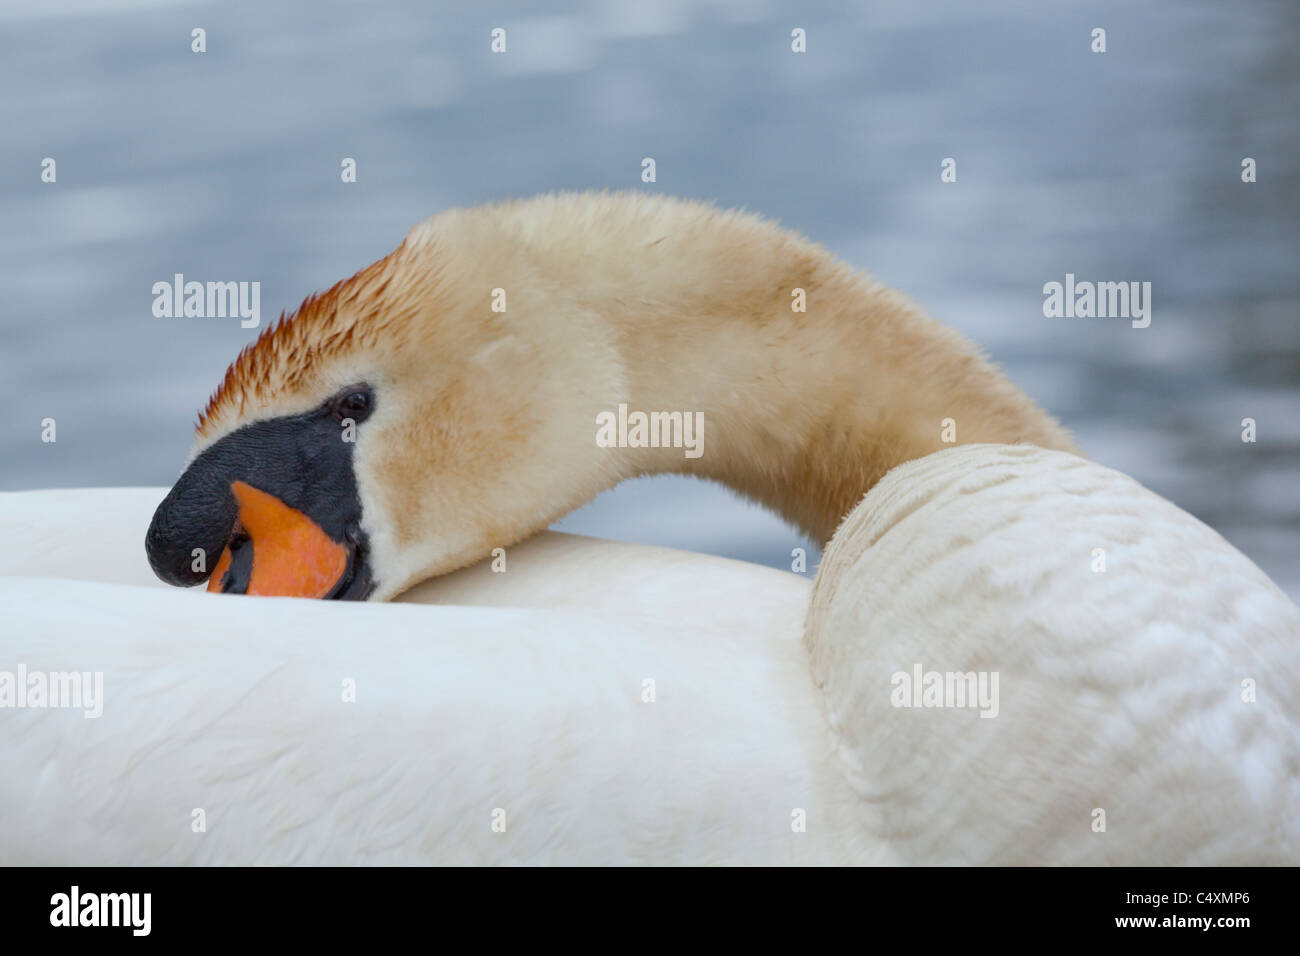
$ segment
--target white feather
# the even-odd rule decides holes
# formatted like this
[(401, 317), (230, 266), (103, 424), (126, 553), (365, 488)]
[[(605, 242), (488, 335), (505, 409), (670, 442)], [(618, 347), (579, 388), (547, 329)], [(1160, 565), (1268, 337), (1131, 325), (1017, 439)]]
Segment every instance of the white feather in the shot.
[[(806, 629), (813, 664), (868, 831), (907, 860), (945, 863), (1232, 864), (1300, 861), (1300, 611), (1257, 567), (1202, 523), (1120, 473), (1068, 454), (1025, 446), (969, 445), (931, 455), (892, 470), (840, 527), (825, 554)], [(973, 709), (894, 707), (890, 679), (920, 663), (927, 672), (999, 672), (1000, 705), (996, 718), (984, 719)], [(1245, 680), (1255, 681), (1257, 701), (1245, 701)], [(1105, 811), (1105, 832), (1093, 832), (1098, 809)], [(1105, 550), (1105, 571), (1099, 571), (1094, 549)]]
[[(0, 861), (7, 863), (1251, 863), (1300, 861), (1299, 611), (1253, 564), (1201, 523), (1120, 474), (1065, 454), (1023, 446), (960, 446), (893, 469), (850, 515), (827, 550), (800, 642), (809, 589), (797, 576), (700, 555), (547, 534), (509, 551), (504, 575), (484, 565), (419, 586), (400, 604), (350, 604), (209, 595), (154, 587), (137, 538), (162, 490), (38, 492), (0, 496), (0, 531), (25, 547), (0, 554), (0, 669), (104, 671), (104, 716), (91, 720), (74, 710), (1, 710)], [(983, 720), (974, 709), (894, 708), (890, 677), (917, 664), (928, 670), (1000, 672), (998, 716)], [(356, 703), (342, 702), (343, 680), (356, 681)], [(202, 808), (208, 829), (192, 832), (192, 811)], [(1242, 699), (1245, 679), (1256, 682), (1257, 702)], [(505, 810), (505, 833), (492, 830), (495, 809)], [(1106, 571), (1095, 571), (1095, 548), (1106, 550)]]
[[(26, 542), (28, 556), (3, 555), (0, 574), (41, 574), (47, 577), (0, 577), (0, 669), (104, 672), (103, 717), (87, 720), (79, 710), (1, 710), (0, 861), (10, 864), (820, 862), (868, 858), (859, 843), (843, 840), (852, 796), (840, 780), (798, 636), (809, 585), (795, 575), (702, 555), (548, 533), (509, 551), (505, 574), (483, 565), (420, 587), (405, 597), (503, 607), (361, 604), (215, 595), (156, 587), (137, 540), (163, 489), (0, 494), (0, 526), (5, 540)], [(356, 703), (342, 703), (342, 680), (356, 680)], [(192, 811), (206, 811), (207, 832), (191, 831)], [(807, 813), (807, 833), (792, 829), (794, 810)], [(496, 808), (505, 810), (506, 832), (491, 829)], [(646, 680), (654, 680), (654, 702), (645, 702)]]

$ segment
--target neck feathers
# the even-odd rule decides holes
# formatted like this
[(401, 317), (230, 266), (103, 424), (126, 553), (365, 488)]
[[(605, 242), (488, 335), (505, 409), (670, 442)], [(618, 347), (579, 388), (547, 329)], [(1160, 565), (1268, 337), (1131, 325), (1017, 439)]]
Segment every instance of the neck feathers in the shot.
[(1005, 377), (966, 338), (928, 318), (911, 302), (840, 263), (823, 248), (748, 214), (722, 212), (701, 204), (632, 197), (587, 196), (567, 198), (586, 207), (554, 218), (583, 227), (573, 234), (538, 233), (550, 260), (546, 272), (582, 301), (576, 305), (608, 321), (626, 371), (627, 393), (609, 398), (636, 411), (704, 414), (703, 453), (691, 458), (680, 448), (649, 449), (636, 472), (677, 472), (717, 480), (770, 507), (823, 543), (871, 487), (893, 467), (958, 443), (1021, 443), (1078, 452), (1066, 431)]

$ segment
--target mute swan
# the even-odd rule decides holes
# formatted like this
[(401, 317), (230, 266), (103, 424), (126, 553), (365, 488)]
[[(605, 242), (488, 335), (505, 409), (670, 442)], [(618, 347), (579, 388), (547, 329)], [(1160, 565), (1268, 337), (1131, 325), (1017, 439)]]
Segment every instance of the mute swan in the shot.
[[(828, 545), (803, 631), (809, 659), (791, 654), (800, 629), (732, 623), (712, 631), (695, 618), (623, 623), (578, 618), (536, 624), (544, 639), (516, 652), (510, 641), (419, 643), (409, 608), (322, 612), (317, 605), (204, 597), (218, 632), (186, 614), (195, 596), (152, 593), (199, 653), (217, 655), (217, 634), (271, 620), (287, 646), (270, 653), (284, 673), (312, 666), (297, 651), (310, 629), (325, 628), (322, 652), (332, 661), (362, 649), (380, 621), (399, 642), (354, 659), (393, 664), (404, 674), (448, 667), (482, 689), (498, 656), (540, 667), (541, 687), (568, 675), (603, 681), (623, 658), (584, 631), (616, 629), (632, 658), (673, 647), (680, 673), (766, 673), (775, 683), (748, 697), (744, 679), (724, 690), (696, 684), (682, 736), (709, 742), (685, 752), (666, 805), (600, 806), (599, 832), (588, 843), (567, 814), (588, 811), (602, 749), (542, 770), (530, 791), (554, 840), (523, 844), (526, 853), (463, 842), (466, 787), (483, 797), (516, 780), (529, 758), (496, 764), (498, 789), (456, 778), (435, 782), (430, 770), (398, 785), (398, 809), (311, 825), (278, 811), (284, 780), (270, 772), (282, 747), (290, 754), (284, 772), (346, 789), (359, 778), (319, 769), (342, 716), (306, 712), (270, 726), (245, 763), (238, 761), (239, 732), (191, 772), (256, 774), (257, 811), (239, 815), (240, 845), (183, 859), (236, 859), (276, 826), (305, 827), (298, 857), (320, 859), (322, 830), (343, 838), (346, 825), (368, 823), (347, 841), (354, 858), (1104, 863), (1297, 861), (1296, 609), (1261, 572), (1207, 527), (1127, 479), (1079, 457), (1067, 434), (963, 339), (820, 248), (747, 214), (635, 195), (564, 195), (442, 214), (415, 228), (392, 255), (309, 300), (240, 354), (201, 418), (185, 473), (157, 508), (146, 539), (149, 561), (160, 578), (176, 585), (209, 582), (209, 589), (382, 601), (513, 545), (622, 479), (654, 471), (716, 479), (783, 515)], [(906, 706), (894, 680), (912, 670), (999, 678), (994, 710)], [(698, 456), (669, 441), (602, 447), (596, 427), (617, 409), (702, 416)], [(599, 723), (626, 743), (647, 741), (639, 716), (604, 697), (584, 710), (550, 715), (581, 736)], [(733, 823), (682, 819), (686, 778), (705, 776), (698, 799), (757, 801), (763, 812), (734, 811)], [(409, 822), (415, 792), (439, 803), (432, 843)], [(620, 763), (601, 793), (618, 805), (645, 779)], [(445, 737), (417, 739), (461, 774), (472, 757)], [(734, 739), (717, 732), (721, 709), (764, 733)], [(524, 736), (526, 745), (572, 757), (569, 737)], [(402, 711), (416, 721), (454, 721), (455, 711), (421, 705)], [(114, 600), (93, 590), (75, 592), (80, 605), (106, 615)], [(421, 610), (483, 636), (450, 608)], [(130, 634), (139, 609), (116, 607), (120, 635)], [(319, 726), (310, 755), (294, 754), (292, 741)], [(469, 673), (455, 670), (452, 643), (470, 659)], [(475, 746), (513, 732), (494, 723)], [(507, 630), (532, 626), (525, 618), (495, 618)], [(393, 700), (408, 702), (418, 685), (404, 683)]]

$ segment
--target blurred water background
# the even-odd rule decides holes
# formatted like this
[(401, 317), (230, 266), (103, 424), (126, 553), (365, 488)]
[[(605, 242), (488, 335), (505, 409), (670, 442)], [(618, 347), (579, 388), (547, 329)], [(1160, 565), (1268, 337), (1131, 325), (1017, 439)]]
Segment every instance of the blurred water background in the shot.
[[(194, 416), (238, 349), (257, 333), (227, 319), (154, 319), (151, 284), (171, 278), (261, 281), (263, 322), (390, 251), (414, 222), (447, 207), (566, 188), (634, 188), (747, 206), (808, 234), (981, 342), (1020, 385), (1072, 428), (1093, 458), (1130, 474), (1211, 524), (1300, 597), (1300, 123), (1300, 3), (1279, 2), (954, 0), (830, 2), (375, 3), (2, 0), (0, 13), (0, 363), (8, 406), (0, 419), (0, 489), (171, 483), (188, 449)], [(605, 495), (558, 526), (565, 530), (711, 552), (787, 568), (801, 538), (776, 518), (716, 487), (683, 479), (641, 479)], [(1144, 331), (1122, 320), (1044, 319), (1042, 286), (1070, 272), (1082, 279), (1151, 281), (1154, 319)], [(942, 158), (958, 159), (958, 183), (939, 183)], [(342, 157), (358, 159), (358, 183), (340, 183)], [(509, 52), (491, 55), (489, 32), (505, 27)], [(657, 184), (640, 183), (643, 156), (657, 159)], [(41, 159), (57, 159), (57, 184), (40, 182)], [(40, 421), (57, 419), (57, 444), (40, 442)], [(793, 27), (807, 30), (807, 54), (789, 51)], [(207, 53), (190, 52), (191, 28), (207, 30)], [(1107, 53), (1090, 52), (1092, 28), (1107, 29)], [(1259, 182), (1241, 183), (1240, 161), (1255, 158)], [(1258, 421), (1258, 443), (1241, 443), (1244, 417)]]

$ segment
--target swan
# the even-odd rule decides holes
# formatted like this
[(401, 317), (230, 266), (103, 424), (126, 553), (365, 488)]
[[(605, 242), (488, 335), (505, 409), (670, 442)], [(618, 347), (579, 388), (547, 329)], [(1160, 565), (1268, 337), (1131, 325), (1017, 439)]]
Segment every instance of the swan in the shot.
[[(254, 795), (223, 838), (186, 847), (175, 834), (154, 835), (134, 859), (192, 861), (346, 859), (930, 863), (1293, 863), (1300, 859), (1300, 721), (1293, 689), (1300, 674), (1300, 611), (1257, 567), (1206, 526), (1131, 480), (1084, 458), (1066, 431), (961, 336), (811, 242), (750, 214), (643, 194), (561, 194), (442, 213), (414, 228), (393, 253), (284, 316), (235, 359), (202, 414), (182, 475), (152, 512), (144, 548), (152, 571), (165, 583), (264, 596), (255, 600), (16, 576), (0, 587), (0, 604), (41, 657), (82, 622), (101, 621), (130, 664), (167, 660), (156, 686), (142, 665), (121, 675), (141, 750), (222, 789), (229, 806)], [(717, 559), (633, 553), (536, 534), (622, 479), (657, 473), (687, 474), (724, 483), (827, 545), (810, 595), (747, 569), (716, 590)], [(693, 613), (677, 615), (675, 589), (626, 614), (596, 619), (591, 608), (530, 603), (524, 609), (372, 606), (404, 597), (510, 604), (511, 579), (475, 563), (532, 546), (557, 559), (519, 598), (538, 603), (624, 568), (645, 589), (645, 567), (673, 565), (695, 580)], [(301, 672), (324, 682), (370, 661), (396, 672), (384, 696), (412, 736), (368, 750), (383, 728), (302, 698)], [(653, 659), (680, 678), (676, 733), (659, 738), (607, 681), (624, 686)], [(494, 844), (467, 821), (524, 776), (530, 835)], [(132, 783), (121, 841), (102, 840), (95, 852), (123, 852), (147, 819), (183, 799), (144, 770)], [(968, 676), (994, 695), (980, 707), (900, 690), (914, 674), (959, 688)], [(164, 656), (153, 620), (174, 621), (168, 640), (230, 679), (221, 693), (197, 685), (198, 666)], [(284, 803), (303, 779), (345, 808), (297, 814)], [(33, 730), (19, 764), (36, 767), (51, 738)], [(453, 775), (409, 769), (409, 753), (433, 754)], [(13, 784), (0, 788), (0, 810), (37, 805)], [(365, 608), (331, 608), (292, 597), (373, 602)], [(367, 743), (349, 774), (340, 740)], [(197, 744), (213, 721), (224, 730), (214, 745)], [(582, 553), (581, 573), (565, 576), (565, 557)], [(617, 758), (651, 751), (650, 767)], [(266, 722), (286, 693), (294, 705)], [(709, 601), (727, 608), (711, 627)], [(538, 702), (548, 686), (565, 699)]]

